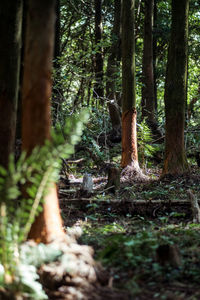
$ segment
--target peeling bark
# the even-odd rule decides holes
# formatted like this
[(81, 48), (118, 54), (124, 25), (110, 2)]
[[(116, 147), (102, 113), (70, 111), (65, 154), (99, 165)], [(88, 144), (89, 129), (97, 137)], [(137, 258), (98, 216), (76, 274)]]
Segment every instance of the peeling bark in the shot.
[(134, 161), (138, 162), (137, 145), (136, 125), (136, 118), (137, 114), (135, 109), (132, 109), (122, 114), (122, 156), (121, 165), (122, 167), (126, 167), (127, 165), (131, 165), (135, 162)]

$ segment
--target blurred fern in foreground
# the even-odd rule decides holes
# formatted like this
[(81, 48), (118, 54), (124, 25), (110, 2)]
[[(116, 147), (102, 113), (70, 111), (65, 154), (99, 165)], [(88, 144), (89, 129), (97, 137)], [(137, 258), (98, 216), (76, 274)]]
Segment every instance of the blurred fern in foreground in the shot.
[(27, 265), (25, 269), (20, 264), (20, 246), (26, 239), (32, 224), (36, 216), (41, 212), (43, 199), (45, 194), (52, 183), (57, 181), (62, 162), (62, 158), (67, 158), (74, 152), (74, 146), (80, 139), (83, 128), (83, 124), (88, 120), (88, 113), (85, 111), (74, 117), (67, 119), (63, 134), (60, 131), (57, 127), (52, 133), (52, 141), (46, 141), (44, 146), (34, 148), (30, 156), (26, 157), (26, 153), (22, 153), (17, 163), (15, 164), (13, 154), (10, 158), (8, 169), (6, 170), (0, 166), (0, 288), (8, 286), (18, 288), (28, 284), (20, 281), (20, 285), (13, 284), (26, 278), (18, 274), (21, 270), (29, 275), (30, 286), (38, 290), (35, 295), (35, 299), (45, 299), (46, 296), (35, 282), (38, 276), (34, 270)]

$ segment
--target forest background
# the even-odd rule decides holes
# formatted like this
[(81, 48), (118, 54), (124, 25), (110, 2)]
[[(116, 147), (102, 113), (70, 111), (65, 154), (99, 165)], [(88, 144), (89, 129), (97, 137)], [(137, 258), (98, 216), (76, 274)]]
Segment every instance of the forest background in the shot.
[[(192, 299), (199, 296), (198, 282), (199, 278), (198, 225), (192, 224), (200, 222), (200, 211), (198, 206), (199, 190), (199, 91), (199, 2), (194, 0), (150, 1), (132, 0), (96, 1), (49, 1), (17, 0), (14, 5), (11, 1), (2, 2), (0, 9), (0, 30), (2, 37), (2, 44), (0, 48), (0, 122), (1, 206), (0, 291), (3, 298), (15, 297), (19, 294), (32, 299), (45, 299), (44, 289), (50, 300), (56, 297), (79, 297), (76, 293), (81, 292), (83, 299), (88, 299), (92, 289), (92, 297), (104, 297), (108, 293), (107, 299), (129, 299), (137, 294), (142, 299), (170, 299), (175, 292), (180, 299)], [(78, 245), (75, 239), (80, 235), (65, 228), (75, 222), (78, 231), (82, 228), (84, 232), (80, 242), (97, 247), (99, 259), (106, 264), (109, 274), (107, 279), (99, 278), (96, 266), (89, 247)], [(50, 261), (63, 267), (61, 279), (56, 279), (51, 268), (47, 270), (42, 263)], [(127, 290), (121, 294), (112, 290), (113, 283), (117, 286)], [(55, 183), (59, 181), (59, 200)], [(191, 286), (186, 288), (189, 276), (192, 280)], [(33, 244), (25, 243), (27, 238), (34, 240)], [(25, 269), (28, 275), (30, 283), (23, 274)], [(74, 263), (69, 271), (69, 260)], [(58, 246), (51, 249), (54, 240)], [(59, 208), (59, 201), (62, 209), (62, 219)], [(53, 65), (53, 85), (51, 77)], [(15, 147), (15, 157), (11, 155)], [(105, 173), (109, 177), (106, 184)], [(77, 265), (84, 270), (79, 272)], [(41, 250), (44, 254), (40, 261)], [(75, 286), (74, 290), (68, 287)]]

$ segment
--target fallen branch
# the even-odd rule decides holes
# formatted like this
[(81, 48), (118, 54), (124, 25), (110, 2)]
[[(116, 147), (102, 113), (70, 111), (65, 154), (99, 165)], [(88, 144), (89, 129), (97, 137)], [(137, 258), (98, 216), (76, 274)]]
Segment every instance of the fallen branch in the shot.
[[(184, 199), (176, 200), (172, 200), (168, 201), (164, 200), (157, 199), (159, 200), (140, 200), (142, 199), (137, 200), (125, 199), (121, 200), (111, 199), (105, 199), (87, 198), (75, 198), (67, 199), (63, 198), (59, 200), (62, 201), (68, 202), (73, 201), (78, 201), (99, 202), (106, 202), (119, 203), (123, 202), (124, 203), (130, 203), (136, 205), (144, 204), (148, 205), (153, 204), (162, 204), (175, 205), (179, 205), (183, 204), (184, 205), (188, 205), (190, 204), (190, 200), (182, 200)], [(200, 200), (198, 200), (199, 202), (200, 204)]]

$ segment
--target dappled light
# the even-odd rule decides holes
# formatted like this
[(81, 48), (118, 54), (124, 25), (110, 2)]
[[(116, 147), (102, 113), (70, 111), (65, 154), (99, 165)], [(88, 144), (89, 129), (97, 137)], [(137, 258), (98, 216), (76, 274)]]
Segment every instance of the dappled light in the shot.
[(200, 69), (199, 2), (194, 0), (51, 0), (16, 0), (12, 1), (0, 1), (0, 160), (0, 300), (141, 300), (186, 300), (200, 299), (200, 241), (199, 237), (200, 225), (200, 149)]

